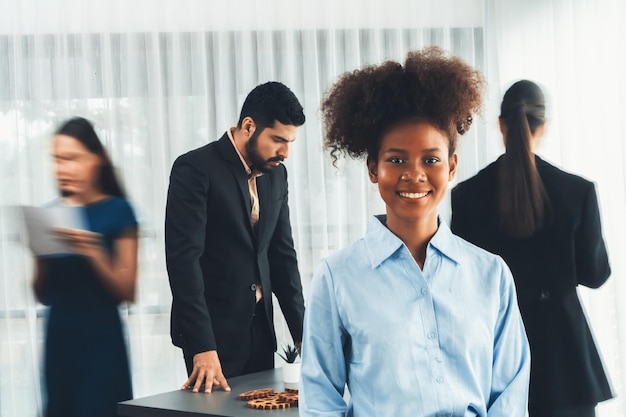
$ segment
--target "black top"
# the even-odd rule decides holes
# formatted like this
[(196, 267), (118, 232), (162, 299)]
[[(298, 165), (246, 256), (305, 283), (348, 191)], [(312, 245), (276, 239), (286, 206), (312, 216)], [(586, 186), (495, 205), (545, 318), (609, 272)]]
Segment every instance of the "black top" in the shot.
[(471, 178), (457, 185), (452, 192), (452, 232), (489, 251), (502, 256), (512, 271), (516, 284), (520, 308), (531, 347), (531, 368), (530, 409), (546, 409), (568, 405), (591, 404), (611, 398), (612, 393), (576, 291), (577, 284), (597, 289), (607, 280), (611, 272), (602, 233), (596, 193), (593, 183), (578, 176), (567, 173), (536, 157), (536, 165), (549, 199), (552, 212), (542, 229), (529, 238), (509, 238), (500, 231), (497, 210), (497, 169), (502, 157)]

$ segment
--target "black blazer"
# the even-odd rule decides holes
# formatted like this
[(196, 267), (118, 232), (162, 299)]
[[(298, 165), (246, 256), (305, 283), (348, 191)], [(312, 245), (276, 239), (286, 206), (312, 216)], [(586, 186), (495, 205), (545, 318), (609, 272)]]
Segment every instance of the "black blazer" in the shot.
[(304, 304), (300, 278), (289, 219), (287, 173), (283, 164), (256, 179), (261, 213), (254, 234), (250, 222), (250, 197), (245, 169), (228, 136), (224, 134), (219, 140), (189, 152), (177, 158), (172, 167), (168, 192), (165, 225), (166, 261), (173, 298), (171, 318), (171, 335), (173, 343), (192, 355), (200, 352), (217, 349), (225, 376), (239, 375), (247, 358), (245, 350), (249, 345), (249, 331), (255, 307), (255, 283), (262, 283), (263, 302), (276, 347), (273, 319), (272, 292), (276, 295), (294, 341), (301, 341)]
[(554, 167), (536, 156), (536, 164), (548, 196), (552, 213), (545, 226), (529, 238), (517, 239), (509, 238), (500, 233), (496, 208), (497, 168), (499, 159), (468, 180), (457, 185), (452, 192), (452, 216), (451, 227), (454, 233), (487, 250), (502, 256), (512, 271), (516, 284), (520, 308), (531, 348), (530, 410), (542, 410), (569, 405), (594, 404), (612, 397), (612, 393), (576, 291), (577, 284), (597, 289), (611, 274), (602, 233), (596, 194), (593, 183)]

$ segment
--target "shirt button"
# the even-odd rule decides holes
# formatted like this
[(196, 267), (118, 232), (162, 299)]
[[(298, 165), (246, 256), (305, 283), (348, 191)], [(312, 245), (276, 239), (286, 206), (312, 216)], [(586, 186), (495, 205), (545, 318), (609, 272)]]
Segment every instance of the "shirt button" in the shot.
[(429, 332), (427, 336), (429, 340), (430, 339), (434, 339), (436, 336), (435, 332)]
[(444, 382), (444, 378), (440, 376), (441, 377), (437, 377), (436, 379), (436, 382), (441, 384), (442, 383)]
[(257, 286), (255, 285), (257, 284), (252, 284), (250, 287), (250, 288), (252, 291), (256, 291)]
[(427, 288), (422, 288), (421, 291), (422, 294), (425, 295), (429, 292), (428, 291)]

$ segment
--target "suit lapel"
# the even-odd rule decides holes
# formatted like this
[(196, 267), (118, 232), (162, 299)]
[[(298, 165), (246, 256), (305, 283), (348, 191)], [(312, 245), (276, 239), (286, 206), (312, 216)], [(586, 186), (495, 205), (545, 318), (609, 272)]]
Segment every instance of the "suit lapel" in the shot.
[(245, 210), (248, 225), (251, 233), (253, 232), (250, 224), (251, 220), (251, 207), (250, 194), (248, 186), (248, 180), (247, 175), (236, 151), (227, 134), (225, 133), (219, 140), (219, 147), (223, 157), (227, 164), (228, 168), (232, 173), (236, 180)]

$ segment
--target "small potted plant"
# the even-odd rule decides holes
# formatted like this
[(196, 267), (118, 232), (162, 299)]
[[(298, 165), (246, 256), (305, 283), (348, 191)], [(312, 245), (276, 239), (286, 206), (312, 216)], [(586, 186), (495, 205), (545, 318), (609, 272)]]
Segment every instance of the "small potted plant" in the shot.
[(278, 355), (286, 362), (282, 367), (283, 371), (284, 383), (295, 383), (299, 382), (300, 367), (300, 363), (296, 361), (300, 353), (298, 347), (295, 345), (290, 344), (283, 347), (283, 351), (282, 355), (279, 351)]

